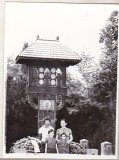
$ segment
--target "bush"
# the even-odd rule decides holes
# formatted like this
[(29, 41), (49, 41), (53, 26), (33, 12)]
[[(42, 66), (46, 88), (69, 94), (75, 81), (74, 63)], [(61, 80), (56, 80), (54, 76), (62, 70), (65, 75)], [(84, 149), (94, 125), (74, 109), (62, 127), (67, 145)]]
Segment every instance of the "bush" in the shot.
[(16, 102), (14, 106), (11, 107), (9, 112), (6, 118), (7, 122), (6, 120), (6, 152), (8, 153), (10, 148), (12, 145), (12, 143), (19, 139), (30, 135), (31, 136), (37, 136), (37, 110), (36, 110), (29, 105), (28, 101), (23, 101), (23, 99), (20, 101)]
[[(112, 143), (113, 145), (113, 153), (115, 149), (115, 120), (112, 115), (110, 108), (106, 107), (101, 107), (96, 104), (97, 103), (92, 103), (88, 101), (85, 100), (84, 102), (77, 101), (73, 107), (74, 111), (72, 112), (69, 111), (72, 110), (72, 101), (70, 98), (70, 101), (66, 101), (66, 102), (63, 108), (58, 111), (57, 116), (56, 130), (58, 128), (60, 128), (60, 120), (63, 118), (65, 118), (67, 122), (68, 122), (67, 127), (71, 129), (73, 134), (73, 139), (75, 142), (79, 142), (79, 140), (84, 139), (90, 140), (89, 141), (89, 147), (99, 149), (99, 153), (100, 151), (100, 144), (105, 141), (108, 141)], [(76, 109), (77, 107), (77, 111)]]

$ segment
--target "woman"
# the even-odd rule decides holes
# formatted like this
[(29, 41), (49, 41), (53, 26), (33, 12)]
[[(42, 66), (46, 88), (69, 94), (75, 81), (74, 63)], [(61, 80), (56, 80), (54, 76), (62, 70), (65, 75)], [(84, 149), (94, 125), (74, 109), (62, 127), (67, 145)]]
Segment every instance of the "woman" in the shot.
[(72, 142), (73, 138), (71, 129), (70, 129), (66, 127), (67, 124), (65, 119), (61, 119), (60, 123), (61, 127), (62, 128), (57, 129), (56, 134), (56, 138), (57, 142), (60, 142), (61, 140), (62, 134), (65, 134), (66, 136), (66, 140), (67, 144), (71, 145), (69, 144)]

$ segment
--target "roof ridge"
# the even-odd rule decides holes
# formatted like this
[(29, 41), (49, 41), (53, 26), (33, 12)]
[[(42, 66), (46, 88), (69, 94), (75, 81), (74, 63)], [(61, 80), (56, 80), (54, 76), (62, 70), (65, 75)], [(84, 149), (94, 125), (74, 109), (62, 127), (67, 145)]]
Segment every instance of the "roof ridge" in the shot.
[(40, 40), (45, 41), (52, 41), (59, 42), (59, 40), (55, 40), (45, 39), (37, 39), (36, 41)]

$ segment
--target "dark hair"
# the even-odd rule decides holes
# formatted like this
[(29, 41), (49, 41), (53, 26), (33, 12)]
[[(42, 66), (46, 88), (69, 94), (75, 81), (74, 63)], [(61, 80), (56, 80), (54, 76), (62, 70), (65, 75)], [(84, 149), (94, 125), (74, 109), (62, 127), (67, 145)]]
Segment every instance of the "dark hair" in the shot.
[(51, 122), (51, 121), (50, 117), (46, 117), (45, 119), (44, 117), (44, 123), (47, 119), (48, 120)]
[(54, 132), (53, 128), (52, 130), (51, 128), (48, 132), (49, 135), (51, 132)]
[(61, 138), (63, 134), (64, 135), (67, 137), (68, 136), (64, 133), (63, 132), (60, 136)]
[(60, 121), (65, 121), (66, 124), (66, 119), (63, 118), (59, 121), (62, 122)]

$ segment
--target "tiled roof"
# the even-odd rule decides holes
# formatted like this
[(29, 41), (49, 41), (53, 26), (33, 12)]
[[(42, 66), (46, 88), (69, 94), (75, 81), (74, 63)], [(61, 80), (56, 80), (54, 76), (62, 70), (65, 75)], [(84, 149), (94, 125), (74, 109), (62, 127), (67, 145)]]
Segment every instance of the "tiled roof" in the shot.
[(27, 59), (31, 58), (48, 59), (57, 59), (73, 61), (73, 60), (80, 61), (81, 59), (78, 54), (73, 51), (66, 46), (61, 44), (60, 43), (58, 40), (45, 40), (39, 39), (37, 40), (33, 43), (30, 45), (18, 55), (17, 60), (21, 57), (23, 58), (24, 57), (29, 58)]

